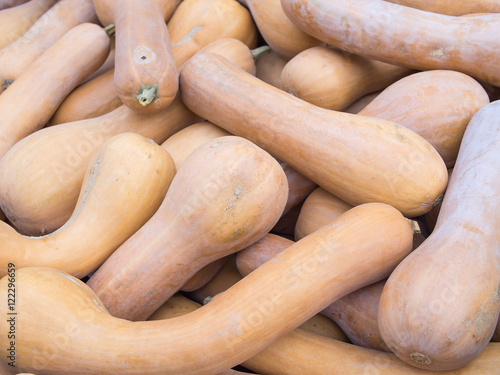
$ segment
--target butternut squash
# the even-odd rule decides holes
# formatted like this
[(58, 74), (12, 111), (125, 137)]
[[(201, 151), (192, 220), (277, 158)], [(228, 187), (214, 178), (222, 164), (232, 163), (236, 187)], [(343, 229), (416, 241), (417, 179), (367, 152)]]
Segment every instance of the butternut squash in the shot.
[(38, 235), (50, 233), (62, 226), (69, 218), (75, 206), (86, 168), (93, 153), (107, 140), (115, 135), (126, 132), (135, 132), (153, 140), (157, 143), (162, 143), (169, 136), (184, 127), (200, 120), (200, 118), (187, 109), (178, 97), (167, 109), (156, 114), (147, 115), (138, 113), (123, 105), (110, 113), (97, 118), (57, 125), (39, 130), (16, 144), (0, 162), (0, 206), (14, 226), (23, 234)]
[(330, 45), (349, 52), (388, 63), (419, 70), (456, 70), (496, 86), (500, 85), (500, 56), (494, 52), (500, 48), (500, 41), (495, 37), (500, 31), (500, 16), (494, 13), (487, 15), (472, 17), (457, 17), (428, 12), (384, 1), (362, 0), (354, 2), (346, 0), (329, 1), (325, 0), (281, 0), (281, 4), (286, 15), (302, 30)]
[(500, 343), (491, 343), (481, 355), (468, 365), (455, 371), (428, 371), (416, 368), (400, 360), (394, 354), (350, 344), (337, 340), (313, 334), (302, 329), (296, 329), (277, 340), (253, 357), (243, 363), (249, 369), (271, 375), (320, 375), (329, 374), (333, 375), (354, 374), (429, 375), (457, 375), (496, 374), (499, 365)]
[(498, 246), (500, 239), (498, 231), (499, 221), (500, 194), (496, 190), (500, 183), (497, 171), (500, 167), (500, 157), (498, 153), (500, 142), (500, 101), (495, 101), (481, 108), (468, 124), (434, 230), (428, 238), (397, 267), (388, 279), (381, 296), (378, 319), (382, 337), (390, 349), (400, 358), (416, 367), (435, 370), (453, 370), (465, 366), (482, 352), (493, 335), (500, 311), (500, 270)]
[(283, 11), (279, 0), (243, 0), (242, 3), (248, 7), (261, 35), (268, 45), (281, 57), (288, 60), (303, 51), (314, 46), (323, 45), (324, 43), (297, 28), (286, 15)]
[(64, 100), (59, 106), (47, 124), (49, 126), (75, 121), (98, 117), (116, 109), (123, 104), (118, 95), (114, 81), (114, 69), (111, 69), (92, 80), (88, 81), (74, 89)]
[(0, 120), (0, 160), (14, 144), (45, 125), (62, 101), (86, 76), (99, 67), (105, 59), (109, 50), (109, 37), (104, 29), (94, 24), (86, 23), (77, 26), (70, 30), (36, 60), (5, 92), (0, 95), (0, 112), (2, 116)]
[(355, 101), (364, 95), (384, 89), (391, 84), (414, 72), (410, 69), (359, 56), (328, 46), (318, 46), (307, 49), (294, 57), (283, 68), (281, 79), (281, 88), (286, 91), (308, 102), (323, 108), (342, 111)]
[(207, 142), (216, 138), (231, 135), (229, 132), (207, 121), (195, 123), (177, 132), (165, 140), (160, 146), (167, 150), (172, 157), (178, 170), (186, 158), (198, 147)]
[[(86, 284), (60, 271), (48, 268), (30, 267), (16, 270), (16, 290), (22, 291), (23, 297), (16, 300), (15, 310), (24, 317), (17, 322), (17, 328), (24, 333), (16, 337), (16, 371), (57, 374), (132, 374), (194, 374), (202, 371), (215, 374), (245, 361), (255, 355), (281, 336), (289, 332), (337, 298), (387, 276), (410, 251), (412, 234), (407, 222), (397, 210), (386, 204), (370, 203), (355, 208), (327, 227), (300, 241), (279, 255), (276, 262), (268, 262), (199, 309), (183, 316), (159, 321), (131, 322), (114, 317), (107, 312), (97, 296)], [(8, 276), (0, 281), (0, 314), (8, 315)], [(8, 348), (8, 326), (0, 326), (0, 346)], [(8, 359), (3, 355), (0, 361), (6, 366)], [(310, 293), (321, 288), (322, 294)]]
[(86, 171), (77, 205), (70, 219), (57, 231), (49, 235), (38, 237), (22, 236), (5, 223), (0, 222), (0, 273), (2, 277), (6, 275), (9, 263), (14, 263), (17, 268), (33, 266), (52, 267), (81, 278), (96, 270), (111, 253), (153, 216), (163, 200), (175, 173), (175, 166), (169, 154), (153, 142), (135, 133), (123, 133), (112, 138), (101, 146), (93, 156)]
[(256, 48), (257, 38), (257, 29), (249, 11), (235, 0), (183, 0), (167, 24), (171, 38), (175, 63), (178, 68), (203, 47), (217, 39), (230, 38), (240, 40), (251, 49)]
[(23, 35), (33, 24), (41, 16), (53, 5), (55, 4), (57, 0), (32, 0), (20, 5), (4, 9), (0, 13), (0, 50)]
[[(345, 333), (351, 342), (357, 345), (378, 350), (390, 351), (383, 341), (378, 326), (377, 315), (378, 305), (384, 282), (383, 280), (359, 289), (335, 301), (322, 310), (320, 314), (333, 320), (338, 327)], [(294, 241), (269, 233), (261, 239), (248, 247), (240, 251), (236, 255), (236, 266), (242, 275), (246, 276), (266, 262), (271, 261), (276, 256), (283, 251), (294, 244)], [(338, 336), (333, 338), (340, 339)]]
[(141, 229), (110, 256), (107, 260), (91, 277), (87, 283), (96, 293), (113, 316), (134, 320), (145, 320), (199, 270), (211, 262), (242, 249), (265, 235), (278, 220), (285, 206), (288, 190), (286, 178), (282, 168), (272, 156), (244, 138), (226, 135), (205, 143), (192, 152), (181, 165), (160, 209)]
[(103, 25), (114, 24), (116, 28), (116, 39), (114, 81), (120, 100), (132, 109), (142, 113), (153, 113), (165, 109), (174, 99), (177, 93), (178, 85), (178, 76), (172, 53), (172, 47), (168, 30), (165, 22), (173, 13), (180, 0), (94, 0), (96, 14)]
[(353, 206), (333, 195), (320, 187), (318, 187), (308, 195), (303, 204), (300, 211), (295, 228), (294, 237), (296, 241), (313, 232), (324, 225), (325, 225), (351, 208)]
[(392, 205), (408, 216), (418, 216), (428, 211), (439, 201), (447, 183), (447, 171), (443, 161), (435, 149), (419, 135), (408, 129), (389, 121), (327, 110), (310, 104), (292, 96), (242, 71), (223, 58), (212, 54), (198, 54), (185, 63), (180, 75), (181, 96), (184, 103), (195, 113), (232, 133), (249, 139), (333, 194), (353, 205), (371, 201), (385, 202)]
[[(0, 51), (0, 93), (2, 92), (30, 66), (37, 58), (71, 29), (82, 23), (96, 23), (98, 22), (92, 0), (60, 0), (43, 14), (22, 36), (11, 43)], [(89, 48), (88, 52), (93, 52), (92, 48)], [(77, 43), (71, 47), (77, 46)]]
[(500, 2), (497, 0), (463, 0), (458, 2), (451, 0), (444, 0), (431, 2), (423, 0), (384, 0), (389, 2), (406, 6), (426, 11), (454, 16), (459, 16), (474, 13), (500, 13)]
[(277, 88), (281, 88), (281, 74), (283, 69), (287, 62), (287, 60), (278, 55), (276, 52), (270, 49), (265, 52), (260, 53), (255, 59), (256, 69), (256, 77), (269, 84)]
[(488, 94), (481, 84), (469, 76), (460, 72), (445, 70), (433, 70), (412, 74), (399, 80), (388, 87), (358, 113), (360, 115), (375, 117), (395, 122), (408, 128), (419, 134), (435, 147), (445, 162), (448, 169), (454, 166), (464, 131), (472, 117), (479, 109), (490, 102)]
[[(87, 118), (97, 117), (108, 113), (122, 103), (118, 95), (114, 81), (114, 69), (102, 74), (102, 75), (80, 86), (69, 95), (60, 106), (50, 121), (48, 125), (81, 120)], [(222, 38), (211, 42), (200, 50), (219, 54), (227, 58), (244, 70), (255, 75), (255, 64), (250, 49), (242, 42), (236, 39), (230, 38)]]

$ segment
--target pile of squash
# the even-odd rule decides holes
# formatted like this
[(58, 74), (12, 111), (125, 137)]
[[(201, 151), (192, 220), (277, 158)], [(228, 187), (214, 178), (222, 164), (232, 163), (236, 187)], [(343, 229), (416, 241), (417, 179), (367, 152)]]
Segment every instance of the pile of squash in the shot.
[(498, 374), (500, 363), (500, 89), (500, 1), (289, 0), (0, 0), (0, 374), (9, 374), (314, 374)]

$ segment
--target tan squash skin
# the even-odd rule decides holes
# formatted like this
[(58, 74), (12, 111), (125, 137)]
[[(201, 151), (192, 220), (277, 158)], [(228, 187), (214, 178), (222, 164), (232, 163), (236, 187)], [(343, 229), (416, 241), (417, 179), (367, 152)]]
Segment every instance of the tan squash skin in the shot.
[(58, 1), (56, 0), (32, 0), (21, 5), (5, 9), (0, 12), (0, 50), (23, 35), (33, 24), (41, 16), (53, 5)]
[(249, 360), (244, 362), (245, 367), (255, 371), (270, 375), (334, 375), (355, 374), (412, 375), (487, 375), (497, 374), (500, 364), (499, 356), (500, 352), (500, 343), (493, 343), (487, 346), (482, 354), (467, 366), (456, 371), (428, 371), (416, 368), (405, 363), (397, 358), (394, 354), (372, 349), (365, 348), (313, 334), (302, 329), (296, 329), (274, 342)]
[(417, 367), (436, 370), (451, 370), (464, 366), (481, 353), (493, 335), (500, 311), (500, 272), (498, 244), (500, 240), (498, 207), (500, 207), (500, 194), (496, 190), (500, 184), (498, 172), (500, 165), (498, 151), (500, 144), (500, 102), (496, 101), (481, 108), (469, 123), (465, 132), (458, 157), (440, 211), (435, 228), (427, 240), (408, 256), (389, 277), (381, 297), (378, 320), (383, 339), (391, 350), (403, 360)]
[(174, 12), (181, 0), (94, 0), (96, 13), (103, 25), (114, 24), (116, 28), (116, 39), (114, 81), (120, 100), (132, 109), (139, 112), (149, 114), (163, 110), (174, 100), (178, 89), (178, 76), (172, 53), (172, 46), (169, 33), (165, 22)]
[(451, 0), (440, 0), (436, 1), (418, 0), (383, 0), (396, 4), (398, 4), (426, 11), (431, 12), (456, 16), (466, 15), (472, 13), (500, 13), (500, 1), (496, 0), (463, 0), (459, 1)]
[(114, 69), (111, 69), (99, 76), (79, 86), (68, 95), (58, 108), (47, 124), (49, 126), (98, 117), (115, 110), (123, 104), (119, 97), (113, 80), (114, 74)]
[(287, 60), (278, 55), (276, 52), (271, 49), (266, 52), (262, 53), (256, 57), (256, 77), (269, 84), (277, 88), (281, 88), (281, 73), (283, 69), (287, 62)]
[[(111, 43), (110, 51), (104, 63), (94, 72), (87, 77), (82, 83), (82, 84), (87, 82), (114, 68), (115, 52), (115, 35), (114, 32), (110, 39)], [(110, 28), (113, 25), (109, 25)]]
[(101, 27), (94, 24), (87, 23), (81, 24), (70, 30), (36, 60), (5, 92), (0, 95), (0, 111), (2, 115), (0, 119), (0, 160), (11, 147), (23, 138), (41, 128), (48, 121), (59, 105), (64, 99), (86, 76), (99, 67), (105, 59), (109, 49), (109, 37)]
[[(49, 125), (81, 120), (87, 118), (97, 117), (108, 113), (122, 103), (118, 95), (114, 81), (114, 71), (107, 71), (100, 76), (82, 85), (73, 91), (65, 100), (58, 109), (50, 121)], [(255, 75), (255, 64), (250, 49), (242, 42), (236, 39), (230, 38), (217, 39), (204, 47), (199, 51), (212, 52), (224, 56), (244, 70)]]
[(443, 69), (460, 71), (496, 86), (500, 85), (500, 57), (496, 52), (500, 47), (500, 41), (495, 37), (500, 31), (500, 15), (494, 14), (472, 17), (457, 17), (428, 12), (383, 1), (361, 0), (355, 2), (346, 0), (329, 1), (325, 0), (281, 0), (282, 7), (287, 15), (300, 29), (333, 46), (358, 55), (419, 70)]
[(62, 37), (66, 33), (71, 29), (80, 24), (89, 22), (93, 23), (97, 21), (92, 0), (59, 0), (32, 25), (24, 35), (7, 46), (0, 51), (0, 93), (14, 80), (15, 80), (45, 51)]
[[(378, 326), (377, 315), (378, 305), (384, 282), (385, 281), (381, 281), (361, 288), (335, 301), (320, 312), (324, 316), (334, 321), (354, 344), (365, 347), (379, 350), (390, 351), (382, 340)], [(257, 242), (242, 250), (236, 254), (236, 265), (241, 274), (245, 276), (276, 256), (295, 243), (283, 237), (272, 234), (268, 234)]]
[(28, 1), (29, 0), (0, 0), (0, 8), (1, 10), (16, 6), (20, 5)]
[(353, 207), (351, 205), (328, 192), (324, 189), (318, 186), (314, 191), (309, 194), (303, 203), (295, 228), (294, 236), (296, 241), (311, 233), (321, 227), (348, 210)]
[(283, 214), (286, 214), (303, 202), (306, 197), (316, 188), (317, 188), (317, 184), (290, 166), (289, 164), (282, 162), (281, 164), (284, 170), (287, 177), (289, 188), (289, 192), (287, 202)]
[(378, 91), (373, 93), (365, 95), (354, 102), (346, 108), (345, 108), (343, 112), (355, 114), (357, 114), (372, 101), (382, 92)]
[(241, 2), (248, 7), (263, 38), (270, 47), (281, 57), (288, 60), (303, 51), (314, 46), (323, 45), (324, 43), (316, 39), (310, 35), (300, 30), (284, 13), (279, 0), (245, 0)]
[(221, 57), (211, 54), (198, 54), (184, 65), (180, 75), (181, 95), (183, 101), (193, 112), (236, 135), (248, 138), (316, 183), (340, 198), (354, 205), (364, 202), (375, 201), (389, 203), (408, 216), (418, 216), (428, 211), (438, 202), (447, 182), (447, 170), (437, 151), (424, 139), (412, 131), (394, 123), (378, 119), (327, 110), (310, 104), (270, 85), (242, 71)]
[(33, 266), (52, 267), (81, 278), (98, 268), (111, 253), (153, 216), (160, 205), (175, 174), (175, 166), (169, 154), (153, 142), (135, 133), (125, 133), (113, 137), (100, 148), (93, 157), (86, 172), (76, 209), (66, 224), (57, 231), (47, 236), (37, 237), (22, 236), (5, 223), (0, 223), (0, 276), (6, 276), (8, 262), (14, 263), (17, 268)]
[[(249, 359), (281, 336), (286, 334), (341, 296), (384, 278), (410, 252), (412, 233), (405, 219), (397, 210), (385, 204), (371, 203), (354, 208), (324, 229), (298, 242), (279, 255), (276, 262), (268, 262), (199, 309), (186, 315), (161, 321), (132, 322), (114, 317), (107, 313), (98, 298), (87, 285), (59, 271), (46, 268), (23, 268), (16, 271), (16, 289), (23, 291), (23, 297), (16, 301), (16, 311), (23, 315), (23, 320), (17, 323), (16, 352), (17, 371), (34, 372), (38, 375), (79, 374), (199, 374), (201, 368), (208, 374), (216, 374)], [(0, 314), (7, 316), (7, 279), (0, 281)], [(7, 327), (3, 324), (0, 329), (0, 347), (7, 347)], [(322, 289), (320, 296), (310, 291)], [(1, 362), (5, 364), (8, 358), (2, 357)]]
[(136, 132), (161, 144), (166, 138), (184, 127), (200, 120), (200, 118), (187, 109), (178, 97), (166, 110), (152, 115), (140, 114), (123, 105), (110, 113), (98, 118), (58, 125), (42, 129), (27, 137), (14, 146), (0, 162), (0, 205), (15, 227), (24, 234), (37, 235), (50, 233), (64, 224), (69, 218), (75, 206), (86, 168), (93, 153), (107, 140), (115, 135), (126, 132)]
[[(498, 354), (500, 346), (492, 345), (486, 348), (482, 354), (467, 366), (457, 371), (436, 372), (418, 369), (399, 360), (395, 355), (381, 352), (388, 349), (380, 339), (380, 333), (378, 329), (376, 308), (380, 297), (384, 280), (363, 287), (335, 301), (320, 312), (332, 318), (357, 345), (343, 345), (336, 341), (317, 339), (309, 334), (303, 334), (300, 330), (296, 330), (269, 346), (262, 352), (243, 363), (248, 368), (268, 374), (349, 374), (353, 373), (396, 374), (494, 374), (499, 363)], [(255, 244), (244, 250), (237, 253), (236, 261), (244, 275), (254, 270), (272, 257), (278, 254), (294, 242), (271, 235), (268, 235)], [(343, 316), (339, 317), (340, 312)], [(311, 358), (315, 359), (312, 363)]]
[(193, 291), (184, 293), (188, 298), (201, 304), (204, 304), (207, 297), (212, 297), (224, 291), (241, 280), (242, 276), (236, 265), (236, 254), (227, 255), (226, 260), (221, 268), (211, 280), (206, 284), (204, 286)]
[(342, 111), (355, 101), (366, 94), (383, 89), (402, 78), (414, 72), (410, 69), (359, 56), (327, 46), (316, 46), (308, 49), (295, 56), (287, 63), (282, 72), (281, 81), (281, 88), (286, 91), (310, 103), (323, 108)]
[(160, 209), (141, 229), (118, 249), (108, 259), (89, 280), (88, 284), (96, 293), (113, 316), (134, 320), (145, 320), (199, 270), (211, 262), (242, 249), (265, 235), (279, 219), (285, 205), (288, 191), (286, 177), (280, 165), (272, 156), (242, 137), (225, 136), (207, 142), (193, 151), (180, 167)]
[(380, 297), (385, 283), (385, 279), (374, 284), (365, 287), (351, 293), (331, 304), (320, 312), (337, 323), (347, 335), (353, 344), (360, 346), (376, 350), (391, 352), (383, 340), (378, 325), (378, 309)]
[(218, 39), (231, 38), (240, 40), (251, 49), (256, 47), (257, 39), (257, 29), (249, 11), (235, 0), (183, 0), (167, 24), (172, 43), (174, 60), (178, 68), (204, 46)]
[(200, 289), (212, 280), (215, 276), (220, 270), (227, 260), (227, 257), (223, 257), (212, 262), (208, 264), (195, 273), (190, 279), (186, 281), (180, 289), (180, 291), (184, 292), (188, 292)]
[(203, 121), (192, 124), (181, 130), (180, 130), (165, 140), (160, 146), (167, 150), (172, 157), (178, 170), (187, 157), (198, 147), (204, 143), (219, 137), (232, 135), (229, 132), (207, 121)]
[(433, 70), (413, 74), (403, 78), (389, 86), (369, 104), (357, 114), (375, 117), (395, 122), (408, 128), (419, 134), (435, 147), (445, 162), (447, 168), (452, 168), (456, 159), (465, 128), (474, 114), (482, 107), (490, 102), (487, 92), (479, 82), (467, 75), (455, 71)]

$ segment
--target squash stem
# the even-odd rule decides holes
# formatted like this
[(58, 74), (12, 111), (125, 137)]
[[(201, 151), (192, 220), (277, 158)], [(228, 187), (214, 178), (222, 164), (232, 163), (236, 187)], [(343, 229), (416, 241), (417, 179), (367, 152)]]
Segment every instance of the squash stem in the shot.
[(136, 98), (142, 106), (146, 106), (151, 103), (154, 99), (159, 97), (157, 89), (158, 85), (159, 84), (156, 84), (152, 85), (141, 85), (141, 87), (137, 95), (136, 94)]
[(255, 60), (256, 60), (262, 55), (271, 51), (271, 47), (267, 45), (264, 45), (251, 50), (251, 52), (254, 59)]
[(107, 37), (111, 37), (115, 32), (115, 26), (114, 24), (110, 24), (103, 29), (106, 33), (109, 36)]
[(406, 218), (407, 221), (411, 227), (411, 230), (412, 228), (414, 234), (421, 234), (421, 229), (419, 223), (417, 221)]

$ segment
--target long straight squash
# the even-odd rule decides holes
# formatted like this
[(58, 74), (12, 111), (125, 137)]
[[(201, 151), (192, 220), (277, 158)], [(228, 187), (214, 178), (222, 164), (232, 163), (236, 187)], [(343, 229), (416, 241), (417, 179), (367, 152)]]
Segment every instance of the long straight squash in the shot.
[(244, 72), (224, 58), (211, 54), (198, 54), (185, 63), (180, 75), (181, 97), (186, 106), (202, 117), (232, 133), (249, 139), (333, 194), (354, 205), (376, 201), (390, 204), (409, 216), (418, 216), (428, 211), (439, 201), (447, 182), (447, 172), (444, 162), (435, 149), (419, 135), (410, 130), (389, 121), (328, 110), (310, 104), (268, 84)]
[(494, 85), (500, 85), (500, 56), (497, 52), (500, 48), (500, 40), (496, 37), (500, 32), (500, 14), (490, 14), (471, 17), (457, 17), (434, 13), (378, 0), (338, 0), (334, 1), (322, 0), (281, 0), (282, 7), (289, 18), (303, 31), (333, 46), (352, 53), (376, 59), (384, 62), (420, 70), (440, 69), (455, 70), (468, 74), (475, 78)]

